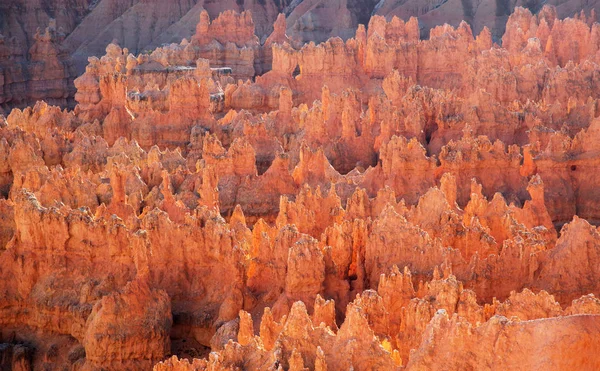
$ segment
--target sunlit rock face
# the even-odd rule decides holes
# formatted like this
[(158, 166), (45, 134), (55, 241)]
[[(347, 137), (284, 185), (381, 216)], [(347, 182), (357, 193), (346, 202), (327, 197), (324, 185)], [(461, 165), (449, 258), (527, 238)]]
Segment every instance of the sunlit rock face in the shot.
[[(435, 27), (447, 24), (457, 28), (463, 20), (469, 24), (475, 36), (487, 28), (491, 39), (498, 44), (502, 41), (509, 17), (521, 5), (535, 14), (543, 14), (548, 23), (541, 28), (552, 27), (551, 18), (575, 17), (589, 24), (595, 22), (595, 12), (600, 10), (598, 4), (573, 0), (528, 1), (418, 0), (170, 0), (5, 0), (0, 4), (0, 79), (0, 112), (34, 105), (37, 100), (71, 109), (75, 106), (73, 80), (85, 71), (89, 57), (101, 57), (110, 43), (114, 43), (134, 54), (149, 53), (162, 46), (198, 37), (198, 18), (203, 17), (203, 28), (213, 36), (198, 38), (207, 42), (198, 51), (216, 67), (222, 62), (234, 68), (234, 77), (246, 79), (260, 75), (270, 70), (272, 61), (271, 46), (276, 39), (279, 44), (284, 39), (298, 48), (309, 42), (321, 43), (333, 37), (339, 37), (345, 40), (352, 38), (359, 24), (367, 25), (372, 15), (383, 16), (389, 22), (395, 17), (406, 22), (412, 17), (418, 17), (414, 35), (427, 40)], [(519, 24), (524, 32), (519, 36), (527, 38), (530, 28), (522, 18)], [(241, 51), (227, 45), (231, 43), (248, 46), (247, 50)], [(551, 11), (542, 9), (544, 4), (557, 5)], [(229, 10), (243, 14), (238, 20)], [(582, 45), (589, 45), (585, 39), (578, 39)], [(564, 52), (568, 54), (572, 45), (568, 45)], [(215, 21), (224, 12), (224, 18)]]
[[(0, 117), (0, 367), (16, 370), (425, 370), (506, 369), (593, 370), (600, 368), (600, 232), (599, 121), (598, 117), (600, 28), (591, 14), (560, 20), (561, 9), (546, 6), (534, 12), (519, 7), (504, 21), (502, 47), (494, 43), (496, 29), (471, 27), (467, 22), (433, 27), (423, 40), (421, 19), (377, 16), (364, 19), (352, 15), (367, 2), (247, 2), (235, 6), (252, 11), (215, 13), (215, 3), (189, 3), (190, 37), (142, 53), (119, 42), (103, 45), (104, 55), (90, 58), (84, 73), (74, 80), (76, 107), (65, 110), (49, 99)], [(53, 24), (30, 46), (30, 59), (56, 82), (70, 79), (59, 41), (61, 33)], [(291, 29), (323, 33), (325, 42), (304, 44)], [(100, 1), (87, 17), (100, 10), (134, 16)], [(377, 3), (376, 13), (408, 8), (386, 1)], [(322, 28), (328, 16), (341, 38)], [(137, 11), (149, 11), (151, 2), (138, 3)], [(434, 10), (422, 9), (425, 21)], [(293, 20), (294, 13), (312, 14)]]

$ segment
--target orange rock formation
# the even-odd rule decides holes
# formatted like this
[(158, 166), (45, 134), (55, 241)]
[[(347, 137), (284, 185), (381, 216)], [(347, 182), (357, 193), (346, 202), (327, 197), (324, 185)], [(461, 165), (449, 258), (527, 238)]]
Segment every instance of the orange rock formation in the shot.
[[(598, 65), (600, 26), (587, 16), (560, 20), (555, 8), (545, 7), (536, 16), (520, 7), (508, 19), (502, 47), (492, 43), (493, 33), (485, 27), (475, 38), (468, 23), (432, 28), (429, 39), (419, 40), (419, 21), (374, 16), (351, 37), (301, 46), (286, 31), (286, 18), (278, 17), (272, 34), (261, 43), (250, 13), (227, 12), (210, 21), (209, 12), (198, 12), (193, 38), (134, 56), (126, 49), (111, 43), (102, 58), (91, 58), (84, 74), (75, 80), (77, 107), (69, 111), (41, 102), (0, 119), (0, 360), (6, 369), (137, 370), (413, 370), (516, 369), (595, 370), (600, 368), (600, 250), (598, 171), (600, 135)], [(31, 55), (52, 54), (50, 31), (39, 37)], [(341, 14), (335, 27), (351, 27), (354, 21)]]
[[(172, 43), (180, 43), (183, 38), (190, 40), (195, 37), (199, 17), (202, 16), (206, 27), (208, 18), (214, 19), (226, 11), (246, 12), (246, 26), (251, 11), (255, 30), (261, 45), (266, 46), (263, 52), (256, 53), (256, 44), (247, 46), (254, 52), (254, 72), (258, 75), (268, 71), (271, 65), (271, 45), (273, 40), (281, 41), (284, 34), (290, 35), (288, 41), (298, 48), (311, 41), (319, 43), (336, 36), (346, 40), (353, 37), (358, 24), (368, 24), (370, 15), (384, 16), (389, 21), (396, 17), (407, 21), (412, 17), (419, 17), (419, 27), (415, 34), (427, 40), (433, 28), (447, 23), (456, 28), (464, 19), (478, 35), (485, 27), (490, 29), (490, 36), (496, 43), (501, 41), (509, 15), (521, 4), (535, 13), (540, 12), (544, 4), (557, 5), (550, 18), (576, 17), (592, 24), (600, 6), (594, 2), (584, 2), (577, 0), (532, 0), (524, 2), (505, 1), (437, 0), (239, 0), (32, 0), (3, 0), (0, 4), (0, 81), (0, 112), (35, 104), (37, 100), (43, 99), (49, 103), (72, 108), (74, 89), (72, 80), (85, 71), (88, 57), (103, 55), (107, 45), (114, 41), (134, 54), (149, 53), (159, 47)], [(231, 27), (238, 23), (229, 19), (206, 28), (220, 35), (216, 45), (208, 38), (202, 48), (205, 57), (218, 65), (223, 63), (233, 68), (232, 61), (237, 61), (246, 67), (233, 71), (240, 76), (249, 76), (251, 69), (247, 64), (252, 58), (249, 51), (242, 52), (227, 48), (222, 36), (235, 37), (234, 43), (245, 43), (254, 36), (249, 27), (240, 28), (238, 35)], [(47, 26), (53, 31), (42, 37), (45, 47), (32, 49)], [(281, 37), (269, 36), (273, 31)]]

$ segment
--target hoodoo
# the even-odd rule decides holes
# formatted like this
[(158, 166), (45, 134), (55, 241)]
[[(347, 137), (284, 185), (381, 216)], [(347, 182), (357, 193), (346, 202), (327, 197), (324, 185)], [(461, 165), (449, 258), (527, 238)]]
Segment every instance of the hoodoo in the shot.
[[(294, 370), (600, 370), (600, 109), (600, 27), (593, 11), (568, 1), (554, 6), (528, 2), (529, 9), (492, 3), (399, 1), (129, 1), (87, 1), (61, 2), (9, 0), (0, 9), (0, 193), (0, 370), (153, 370), (157, 371)], [(36, 10), (37, 18), (20, 10)]]

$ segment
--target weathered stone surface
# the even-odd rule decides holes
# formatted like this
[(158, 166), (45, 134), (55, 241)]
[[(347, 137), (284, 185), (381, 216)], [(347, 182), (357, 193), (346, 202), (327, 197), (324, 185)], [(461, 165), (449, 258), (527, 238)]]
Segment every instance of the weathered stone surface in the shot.
[[(90, 58), (85, 74), (75, 80), (77, 108), (66, 111), (43, 101), (0, 118), (0, 335), (1, 365), (15, 369), (130, 370), (258, 370), (597, 369), (600, 304), (600, 200), (598, 171), (598, 26), (587, 16), (563, 20), (548, 6), (534, 14), (519, 8), (509, 18), (503, 46), (492, 45), (494, 32), (484, 28), (475, 38), (468, 23), (432, 28), (427, 39), (420, 40), (418, 19), (374, 17), (354, 31), (356, 2), (293, 2), (287, 19), (280, 15), (269, 38), (267, 27), (285, 2), (246, 2), (243, 9), (273, 11), (253, 18), (249, 12), (214, 15), (215, 3), (184, 3), (195, 10), (171, 32), (192, 22), (191, 38), (144, 53), (110, 43), (101, 58)], [(58, 54), (51, 30), (38, 36), (31, 49), (35, 59)], [(92, 12), (107, 23), (118, 12), (122, 22), (135, 16), (127, 7), (108, 9), (102, 0)], [(346, 37), (301, 45), (293, 30), (307, 34), (353, 33)], [(338, 15), (328, 26), (323, 20)]]

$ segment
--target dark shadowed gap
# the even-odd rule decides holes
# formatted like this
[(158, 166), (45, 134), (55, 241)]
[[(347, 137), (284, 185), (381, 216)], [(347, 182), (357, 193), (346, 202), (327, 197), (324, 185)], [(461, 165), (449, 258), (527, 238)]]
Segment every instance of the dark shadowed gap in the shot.
[(463, 9), (463, 14), (464, 20), (472, 26), (473, 28), (474, 10), (472, 0), (461, 0), (461, 2)]
[(369, 21), (370, 21), (371, 15), (376, 5), (380, 2), (377, 0), (348, 0), (348, 8), (356, 17), (358, 24), (368, 25)]

